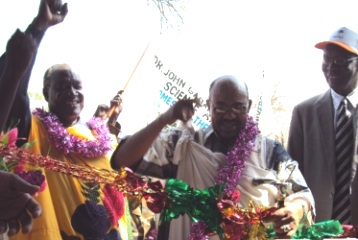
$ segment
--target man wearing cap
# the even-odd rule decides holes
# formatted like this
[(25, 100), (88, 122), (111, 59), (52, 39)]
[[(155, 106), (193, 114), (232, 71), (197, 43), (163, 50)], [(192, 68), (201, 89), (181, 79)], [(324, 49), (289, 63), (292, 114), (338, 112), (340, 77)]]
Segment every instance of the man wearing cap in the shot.
[(349, 224), (358, 225), (358, 180), (357, 171), (358, 155), (357, 150), (358, 138), (357, 129), (358, 115), (357, 111), (358, 95), (356, 90), (358, 83), (358, 33), (343, 27), (333, 33), (328, 41), (319, 42), (315, 47), (323, 50), (322, 71), (330, 88), (326, 92), (299, 103), (293, 110), (288, 141), (288, 151), (292, 158), (299, 162), (299, 166), (314, 196), (316, 204), (316, 222), (332, 219), (337, 219), (343, 224)]

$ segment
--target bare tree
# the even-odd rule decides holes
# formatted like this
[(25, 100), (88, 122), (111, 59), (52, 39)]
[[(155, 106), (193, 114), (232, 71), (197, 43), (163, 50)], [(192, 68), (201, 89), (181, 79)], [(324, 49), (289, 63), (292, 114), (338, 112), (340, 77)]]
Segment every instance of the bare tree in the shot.
[(151, 1), (159, 10), (161, 27), (163, 29), (164, 25), (165, 26), (173, 28), (176, 23), (179, 27), (183, 22), (183, 18), (181, 12), (181, 11), (185, 10), (186, 2), (185, 0), (147, 0), (148, 5), (149, 5)]
[(274, 83), (273, 90), (271, 96), (271, 104), (273, 115), (274, 121), (276, 125), (275, 128), (275, 132), (273, 133), (275, 137), (275, 140), (279, 141), (282, 145), (286, 147), (287, 144), (288, 134), (289, 121), (290, 115), (288, 114), (287, 107), (284, 103), (284, 100), (285, 96), (281, 95), (280, 86), (280, 82), (276, 82), (278, 83)]

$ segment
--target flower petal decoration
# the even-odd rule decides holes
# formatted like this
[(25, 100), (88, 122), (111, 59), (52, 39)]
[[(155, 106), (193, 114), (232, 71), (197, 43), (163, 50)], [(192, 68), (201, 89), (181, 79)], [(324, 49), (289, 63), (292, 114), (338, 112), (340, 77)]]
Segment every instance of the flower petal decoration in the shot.
[(17, 139), (18, 134), (18, 130), (17, 128), (13, 128), (8, 132), (7, 133), (8, 139), (8, 143), (6, 144), (13, 146), (15, 145), (16, 141), (18, 138)]
[(49, 140), (54, 146), (65, 154), (68, 154), (72, 152), (78, 153), (87, 158), (94, 158), (106, 155), (112, 148), (111, 143), (111, 138), (107, 127), (102, 119), (93, 117), (87, 124), (94, 134), (95, 136), (95, 140), (90, 140), (82, 139), (76, 136), (70, 134), (59, 120), (57, 116), (52, 113), (44, 111), (43, 109), (38, 108), (33, 111), (33, 114), (43, 123), (48, 134)]

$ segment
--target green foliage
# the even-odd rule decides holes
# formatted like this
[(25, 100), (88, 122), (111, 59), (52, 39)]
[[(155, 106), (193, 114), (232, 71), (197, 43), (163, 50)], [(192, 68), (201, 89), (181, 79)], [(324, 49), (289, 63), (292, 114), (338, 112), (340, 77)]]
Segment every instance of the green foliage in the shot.
[(100, 192), (99, 193), (100, 188), (100, 184), (96, 184), (88, 182), (86, 182), (82, 185), (83, 189), (82, 194), (88, 199), (89, 199), (97, 203), (99, 202)]
[(28, 97), (29, 95), (30, 100), (45, 100), (45, 99), (42, 93), (34, 92), (28, 92)]
[(37, 140), (35, 140), (31, 142), (27, 142), (22, 145), (21, 148), (26, 149), (27, 149), (34, 145), (36, 141)]
[[(18, 138), (17, 139), (17, 134), (13, 131), (9, 131), (5, 133), (0, 135), (0, 147), (5, 147), (12, 148), (12, 149), (16, 148), (15, 142)], [(17, 166), (19, 162), (17, 160), (13, 159), (9, 156), (0, 153), (0, 170), (10, 172)], [(20, 147), (23, 149), (27, 149), (32, 146), (35, 142), (35, 141), (31, 142), (27, 142)], [(9, 135), (10, 134), (12, 135), (11, 139)]]

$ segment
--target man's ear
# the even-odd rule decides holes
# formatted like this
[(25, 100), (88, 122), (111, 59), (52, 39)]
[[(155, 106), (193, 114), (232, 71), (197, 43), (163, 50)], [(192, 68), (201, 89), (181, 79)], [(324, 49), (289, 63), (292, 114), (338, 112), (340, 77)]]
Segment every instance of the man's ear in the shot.
[(207, 98), (206, 103), (207, 107), (210, 112), (210, 100), (208, 99)]
[(252, 103), (252, 101), (253, 100), (249, 99), (248, 112), (250, 111)]
[(48, 93), (48, 88), (43, 88), (43, 94), (46, 101), (48, 102), (48, 96), (49, 98)]

